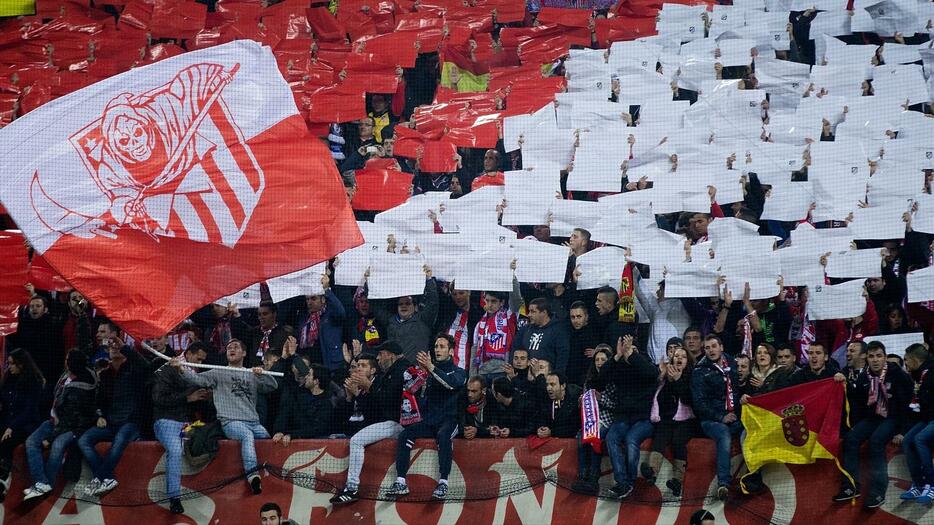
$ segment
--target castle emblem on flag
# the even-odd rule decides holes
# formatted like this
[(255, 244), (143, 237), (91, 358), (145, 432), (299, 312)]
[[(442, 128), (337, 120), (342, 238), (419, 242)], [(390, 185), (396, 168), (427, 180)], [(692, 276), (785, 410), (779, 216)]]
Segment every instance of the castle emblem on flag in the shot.
[(805, 408), (802, 404), (794, 404), (787, 407), (781, 411), (782, 421), (781, 419), (783, 433), (784, 437), (791, 445), (800, 447), (805, 445), (809, 439), (809, 432), (807, 422), (804, 416)]
[(40, 171), (34, 174), (30, 189), (32, 208), (47, 227), (60, 233), (85, 238), (102, 236), (116, 239), (122, 231), (137, 230), (158, 241), (159, 237), (172, 237), (233, 247), (243, 233), (265, 187), (265, 176), (222, 96), (239, 68), (239, 63), (229, 69), (217, 64), (203, 63), (189, 66), (181, 70), (167, 83), (141, 94), (122, 93), (109, 100), (100, 116), (72, 134), (67, 140), (77, 152), (88, 175), (106, 198), (100, 205), (61, 202), (46, 192)]

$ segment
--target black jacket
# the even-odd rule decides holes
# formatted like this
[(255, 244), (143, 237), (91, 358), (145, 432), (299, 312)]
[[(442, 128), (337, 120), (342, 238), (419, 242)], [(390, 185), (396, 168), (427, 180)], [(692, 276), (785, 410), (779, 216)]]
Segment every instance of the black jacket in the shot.
[[(693, 410), (699, 421), (713, 421), (720, 422), (727, 413), (726, 406), (726, 382), (723, 374), (705, 356), (693, 371), (691, 387), (693, 400)], [(740, 389), (736, 363), (729, 355), (723, 354), (727, 361), (732, 388), (734, 412), (739, 419), (740, 413)]]
[(326, 438), (331, 432), (331, 426), (333, 410), (327, 391), (315, 396), (308, 388), (301, 388), (293, 395), (285, 395), (281, 396), (279, 412), (274, 425), (274, 431), (289, 435), (294, 439)]
[(29, 351), (39, 369), (48, 382), (54, 382), (64, 371), (65, 351), (62, 338), (63, 324), (60, 319), (50, 314), (44, 315), (38, 319), (34, 319), (28, 314), (28, 310), (24, 308), (20, 310), (17, 331), (8, 336), (6, 348), (13, 349), (21, 347)]
[(579, 330), (576, 330), (569, 324), (567, 329), (570, 337), (569, 344), (569, 354), (566, 374), (569, 382), (579, 385), (583, 385), (584, 378), (592, 358), (587, 357), (584, 352), (587, 349), (593, 349), (601, 342), (601, 338), (592, 324), (588, 324)]
[(378, 409), (378, 415), (370, 424), (385, 421), (400, 421), (400, 410), (404, 381), (404, 373), (412, 365), (406, 358), (400, 357), (390, 368), (378, 376), (371, 388), (371, 395), (374, 396), (373, 402)]
[(672, 420), (676, 413), (679, 401), (683, 405), (689, 407), (693, 407), (693, 400), (691, 388), (692, 369), (688, 368), (682, 372), (681, 376), (678, 380), (673, 382), (665, 381), (663, 384), (656, 397), (659, 408), (659, 416), (661, 421)]
[(579, 403), (582, 389), (576, 385), (568, 383), (566, 387), (565, 399), (561, 403), (560, 407), (553, 409), (554, 401), (550, 400), (541, 407), (539, 413), (539, 427), (548, 427), (551, 431), (551, 436), (561, 438), (571, 438), (576, 436), (581, 430), (580, 408)]
[(127, 359), (117, 371), (112, 364), (100, 372), (100, 384), (97, 391), (98, 397), (98, 405), (109, 426), (118, 427), (126, 423), (141, 424), (145, 390), (143, 386), (148, 378), (150, 364), (136, 351), (125, 346), (120, 351)]
[(796, 370), (788, 376), (784, 386), (794, 386), (814, 381), (830, 378), (834, 376), (839, 371), (835, 360), (830, 359), (820, 373), (814, 373), (809, 366), (805, 366)]
[[(887, 419), (895, 419), (897, 423), (897, 433), (904, 434), (909, 428), (909, 417), (910, 411), (909, 406), (913, 393), (913, 383), (909, 375), (896, 365), (892, 363), (887, 363), (885, 382), (888, 394), (887, 407)], [(871, 373), (867, 367), (857, 380), (851, 406), (851, 422), (880, 417), (875, 412), (875, 407), (867, 405), (870, 388)]]
[(0, 388), (0, 410), (0, 430), (10, 429), (25, 434), (30, 434), (38, 427), (42, 420), (40, 412), (40, 404), (43, 394), (43, 387), (40, 383), (23, 380), (23, 374), (7, 374)]
[(631, 422), (649, 418), (654, 394), (657, 387), (658, 369), (645, 354), (634, 352), (628, 360), (612, 358), (601, 368), (600, 372), (593, 382), (593, 388), (599, 391), (603, 391), (607, 384), (615, 383), (617, 395), (615, 411), (615, 420), (620, 421), (626, 421)]
[(490, 437), (489, 429), (497, 404), (492, 394), (489, 390), (485, 391), (485, 398), (478, 408), (477, 413), (470, 413), (466, 410), (470, 404), (467, 395), (467, 389), (462, 389), (457, 396), (457, 418), (460, 432), (463, 433), (463, 429), (467, 427), (477, 427), (477, 437)]
[(79, 435), (95, 424), (97, 417), (96, 390), (97, 386), (97, 376), (89, 369), (85, 369), (67, 384), (64, 384), (68, 372), (64, 373), (57, 384), (55, 389), (53, 410), (58, 418), (53, 431), (55, 437), (68, 431)]
[(500, 428), (506, 428), (510, 430), (509, 437), (521, 438), (536, 433), (536, 424), (537, 406), (529, 396), (516, 391), (508, 407), (495, 402), (492, 418), (491, 426), (496, 426)]
[(186, 397), (199, 388), (191, 386), (183, 380), (179, 371), (169, 364), (165, 364), (153, 374), (152, 390), (153, 420), (165, 419), (184, 422), (191, 421), (191, 407)]
[(528, 349), (530, 359), (543, 359), (549, 361), (555, 371), (566, 372), (569, 354), (569, 336), (564, 324), (552, 319), (545, 326), (541, 327), (529, 323), (519, 331), (513, 340), (512, 349)]
[(919, 415), (920, 420), (927, 422), (934, 421), (934, 375), (931, 371), (934, 367), (934, 360), (929, 359), (914, 373), (919, 380), (915, 383), (920, 412)]
[(457, 401), (459, 392), (463, 389), (467, 379), (465, 370), (453, 364), (453, 358), (445, 361), (435, 363), (434, 370), (429, 374), (423, 394), (419, 399), (419, 404), (423, 420), (430, 424), (439, 424), (443, 422), (456, 420)]

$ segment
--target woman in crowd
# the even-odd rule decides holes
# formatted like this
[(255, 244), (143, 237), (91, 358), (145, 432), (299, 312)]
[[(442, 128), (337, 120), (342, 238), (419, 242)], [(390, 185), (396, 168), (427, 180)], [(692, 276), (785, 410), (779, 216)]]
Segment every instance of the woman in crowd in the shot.
[(7, 369), (0, 384), (0, 405), (2, 409), (0, 416), (2, 432), (0, 439), (0, 502), (5, 496), (10, 485), (12, 474), (12, 458), (15, 448), (24, 442), (28, 436), (41, 424), (40, 405), (46, 383), (45, 379), (27, 350), (20, 348), (11, 351), (7, 358)]
[(650, 419), (655, 425), (649, 462), (641, 465), (642, 476), (653, 484), (661, 466), (663, 453), (670, 445), (674, 456), (672, 477), (665, 483), (675, 497), (681, 496), (682, 485), (687, 459), (687, 442), (697, 434), (697, 425), (692, 408), (691, 375), (694, 364), (693, 358), (687, 350), (679, 345), (671, 350), (668, 364), (661, 365), (659, 385), (654, 396)]
[[(579, 433), (578, 462), (578, 479), (572, 489), (579, 492), (594, 494), (598, 493), (598, 483), (601, 471), (602, 454), (591, 445), (580, 442), (582, 437)], [(608, 431), (614, 420), (613, 414), (616, 402), (617, 389), (615, 383), (609, 383), (602, 392), (596, 392), (599, 412), (599, 434), (601, 440), (605, 439)], [(606, 344), (599, 344), (595, 349), (590, 367), (585, 377), (584, 388), (585, 392), (593, 388), (593, 381), (597, 377), (602, 366), (612, 358), (612, 351), (610, 346)]]
[(783, 387), (790, 372), (788, 368), (779, 366), (776, 358), (777, 352), (774, 346), (768, 343), (761, 343), (756, 347), (755, 358), (750, 370), (750, 374), (740, 402), (746, 403), (749, 397), (773, 391)]

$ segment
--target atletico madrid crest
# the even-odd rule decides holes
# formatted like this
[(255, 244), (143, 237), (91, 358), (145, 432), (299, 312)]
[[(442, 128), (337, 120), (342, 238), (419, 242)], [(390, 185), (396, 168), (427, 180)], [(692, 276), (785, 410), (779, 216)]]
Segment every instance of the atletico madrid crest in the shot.
[(800, 447), (805, 445), (809, 439), (809, 432), (806, 420), (804, 416), (805, 410), (804, 406), (800, 404), (794, 404), (789, 406), (781, 411), (783, 434), (785, 438), (791, 445)]

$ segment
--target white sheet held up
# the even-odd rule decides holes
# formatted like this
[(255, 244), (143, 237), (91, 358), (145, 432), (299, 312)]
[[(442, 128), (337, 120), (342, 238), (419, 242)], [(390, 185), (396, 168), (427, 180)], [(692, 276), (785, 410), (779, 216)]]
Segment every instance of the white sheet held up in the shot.
[(807, 309), (810, 320), (848, 319), (864, 315), (866, 307), (866, 300), (864, 296), (864, 280), (854, 280), (836, 285), (816, 285), (808, 288), (808, 296)]

